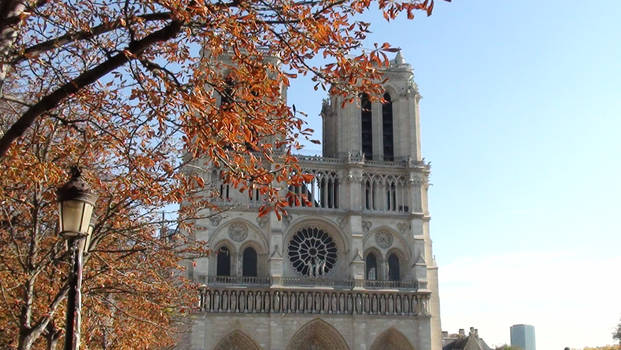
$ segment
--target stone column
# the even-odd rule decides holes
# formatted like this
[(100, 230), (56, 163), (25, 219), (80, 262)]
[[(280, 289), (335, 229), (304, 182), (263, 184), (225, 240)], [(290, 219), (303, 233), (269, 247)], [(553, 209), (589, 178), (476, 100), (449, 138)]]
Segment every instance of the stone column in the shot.
[(360, 215), (353, 215), (350, 217), (351, 239), (351, 247), (350, 252), (351, 277), (354, 281), (354, 287), (355, 289), (364, 287), (365, 269), (364, 271), (363, 244), (363, 239), (364, 235), (362, 225), (362, 219)]
[(408, 155), (409, 147), (410, 143), (407, 134), (412, 127), (408, 113), (408, 101), (407, 97), (400, 94), (396, 94), (393, 96), (393, 132), (394, 156), (395, 160), (402, 159)]
[(363, 175), (362, 163), (351, 159), (346, 159), (346, 166), (343, 172), (343, 178), (341, 198), (339, 204), (343, 204), (343, 209), (348, 209), (352, 211), (360, 211), (363, 207), (363, 200), (364, 196), (362, 188), (362, 173)]
[(425, 238), (421, 235), (416, 235), (414, 241), (413, 257), (415, 278), (418, 283), (418, 290), (426, 290), (428, 287), (427, 265), (425, 261)]
[(337, 98), (339, 108), (337, 110), (337, 128), (336, 133), (338, 139), (337, 154), (340, 155), (345, 154), (348, 152), (355, 154), (360, 153), (362, 149), (361, 145), (361, 126), (360, 109), (359, 104), (353, 103), (346, 104), (344, 108), (340, 108), (341, 98)]
[(383, 160), (383, 144), (382, 111), (382, 106), (381, 102), (377, 101), (372, 103), (372, 134), (373, 160)]
[(411, 117), (413, 121), (413, 125), (410, 129), (409, 141), (410, 147), (409, 155), (413, 157), (416, 160), (420, 161), (422, 158), (421, 152), (420, 129), (420, 121), (419, 102), (421, 97), (416, 90), (412, 89), (408, 99), (410, 102), (408, 105), (408, 112)]
[(408, 181), (407, 185), (409, 197), (409, 202), (410, 207), (409, 209), (410, 213), (423, 213), (422, 192), (421, 194), (423, 180), (418, 172), (414, 169), (410, 169), (408, 177)]
[(431, 318), (431, 350), (442, 350), (441, 334), (442, 330), (441, 325), (438, 280), (438, 268), (434, 261), (433, 265), (429, 267), (428, 275), (429, 283), (429, 288), (431, 291), (429, 306)]
[(282, 221), (278, 221), (275, 214), (272, 212), (268, 214), (270, 218), (269, 228), (268, 229), (270, 233), (270, 243), (268, 263), (269, 267), (269, 276), (271, 277), (273, 286), (281, 286), (282, 284), (281, 279), (284, 271), (283, 266), (283, 256), (286, 247), (283, 246), (283, 239)]

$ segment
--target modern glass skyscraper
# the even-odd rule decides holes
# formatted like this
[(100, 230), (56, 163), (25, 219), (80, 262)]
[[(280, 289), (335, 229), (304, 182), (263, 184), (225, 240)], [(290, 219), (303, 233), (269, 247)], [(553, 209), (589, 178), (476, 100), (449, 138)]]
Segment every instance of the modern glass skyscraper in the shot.
[(512, 325), (510, 329), (511, 347), (518, 347), (524, 350), (536, 350), (535, 332), (535, 328), (531, 325), (522, 324)]

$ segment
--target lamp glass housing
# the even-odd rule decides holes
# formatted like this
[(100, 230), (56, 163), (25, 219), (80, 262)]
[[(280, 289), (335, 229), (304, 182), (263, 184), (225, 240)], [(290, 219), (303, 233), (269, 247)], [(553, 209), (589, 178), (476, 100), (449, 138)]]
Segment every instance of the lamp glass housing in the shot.
[(59, 215), (60, 223), (60, 230), (62, 234), (69, 237), (76, 236), (86, 236), (89, 232), (89, 226), (93, 210), (93, 204), (86, 201), (76, 200), (66, 200), (59, 202), (60, 217)]

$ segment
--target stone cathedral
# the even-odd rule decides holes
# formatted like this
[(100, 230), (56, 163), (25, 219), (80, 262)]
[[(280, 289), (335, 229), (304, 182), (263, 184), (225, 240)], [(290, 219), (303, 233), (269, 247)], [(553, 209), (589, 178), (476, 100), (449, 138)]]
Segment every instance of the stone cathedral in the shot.
[[(199, 309), (191, 318), (191, 331), (182, 338), (178, 348), (192, 350), (393, 350), (441, 350), (441, 332), (437, 267), (432, 254), (427, 197), (430, 167), (421, 156), (419, 95), (411, 66), (405, 63), (399, 52), (384, 73), (386, 78), (384, 102), (371, 102), (363, 95), (358, 103), (342, 106), (340, 98), (332, 96), (323, 103), (323, 156), (298, 156), (301, 168), (315, 176), (311, 183), (287, 189), (309, 199), (305, 205), (289, 208), (287, 216), (279, 221), (273, 213), (257, 218), (260, 201), (238, 192), (224, 183), (217, 184), (225, 212), (197, 222), (205, 230), (196, 233), (196, 239), (208, 241), (213, 253), (208, 258), (198, 259), (188, 270), (189, 276), (202, 285)], [(221, 182), (218, 169), (206, 167), (203, 176), (213, 183)]]

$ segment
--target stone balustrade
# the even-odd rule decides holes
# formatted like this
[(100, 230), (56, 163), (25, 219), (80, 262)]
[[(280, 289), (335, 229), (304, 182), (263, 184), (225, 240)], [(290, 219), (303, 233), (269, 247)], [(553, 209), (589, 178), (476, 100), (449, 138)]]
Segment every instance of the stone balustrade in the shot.
[(394, 289), (416, 291), (418, 287), (417, 281), (400, 281), (378, 280), (355, 280), (351, 279), (341, 280), (325, 278), (291, 277), (279, 277), (276, 282), (269, 276), (262, 277), (246, 276), (208, 276), (206, 280), (207, 286), (212, 287), (240, 286), (249, 287), (261, 286), (264, 287), (270, 286), (275, 287), (304, 287), (308, 288), (327, 287), (337, 289), (351, 289), (355, 288), (376, 289)]
[(395, 281), (373, 280), (364, 280), (362, 285), (366, 288), (381, 289), (411, 289), (415, 290), (419, 287), (417, 281)]
[(429, 316), (429, 294), (417, 292), (389, 291), (326, 290), (294, 289), (254, 288), (218, 288), (204, 287), (200, 289), (199, 311), (213, 313), (312, 314), (359, 315), (401, 316)]
[(402, 167), (419, 168), (429, 170), (431, 164), (423, 159), (419, 161), (408, 157), (397, 157), (394, 161), (364, 159), (361, 155), (343, 154), (338, 158), (334, 158), (318, 156), (296, 155), (296, 157), (304, 168), (305, 164), (310, 165), (312, 164), (316, 165), (320, 164), (341, 165), (349, 163), (359, 163), (371, 166), (384, 167), (388, 167), (392, 168), (397, 167)]
[[(286, 190), (296, 195), (289, 198), (289, 205), (292, 210), (345, 212), (351, 209), (350, 198), (359, 198), (355, 209), (371, 214), (386, 213), (393, 215), (408, 215), (412, 213), (422, 213), (421, 187), (424, 177), (412, 176), (412, 169), (417, 169), (414, 173), (426, 173), (431, 169), (427, 162), (408, 159), (389, 161), (367, 160), (360, 158), (332, 158), (313, 156), (297, 156), (302, 172), (313, 176), (310, 182), (295, 186), (289, 186)], [(255, 209), (265, 204), (260, 194), (255, 190), (252, 196), (241, 194), (222, 180), (223, 177), (217, 170), (212, 177), (220, 195), (211, 202), (220, 207), (232, 207), (240, 209)], [(348, 169), (348, 164), (355, 164), (363, 166), (359, 175), (352, 175)]]
[(207, 284), (211, 286), (220, 285), (226, 286), (231, 285), (256, 286), (269, 286), (271, 283), (271, 277), (241, 276), (207, 276)]
[(282, 277), (279, 279), (281, 285), (286, 286), (318, 287), (329, 287), (347, 289), (352, 289), (354, 286), (354, 280), (339, 280), (319, 278), (297, 277)]

